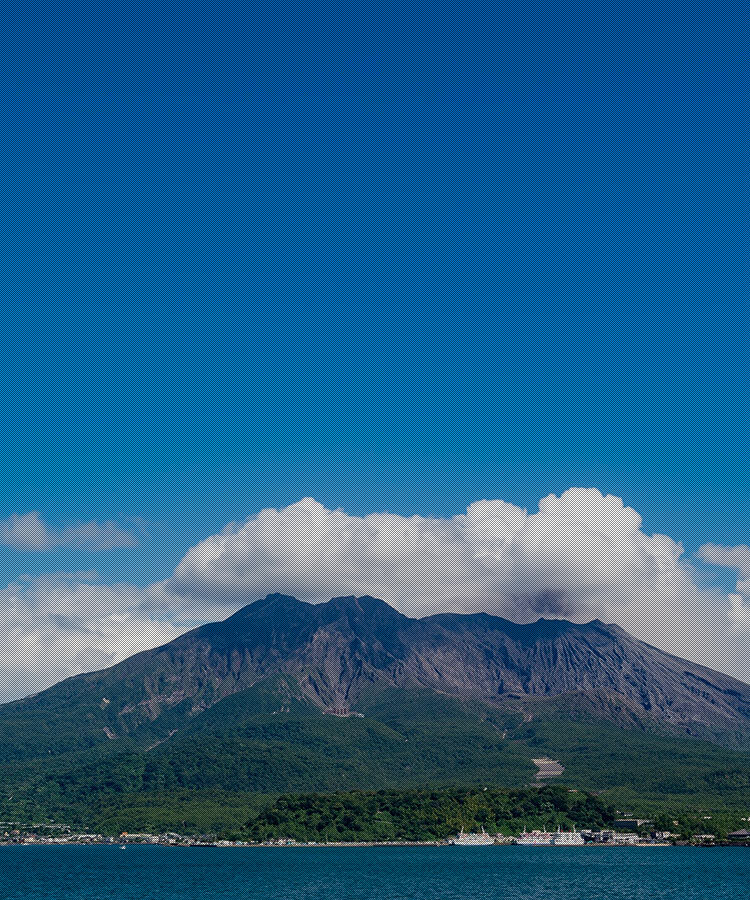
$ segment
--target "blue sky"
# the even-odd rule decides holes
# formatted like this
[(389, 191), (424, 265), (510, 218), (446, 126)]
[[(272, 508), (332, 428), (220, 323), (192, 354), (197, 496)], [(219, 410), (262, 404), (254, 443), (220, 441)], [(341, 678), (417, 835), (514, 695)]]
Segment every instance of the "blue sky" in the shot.
[[(134, 7), (46, 4), (34, 21), (25, 15), (4, 37), (1, 289), (7, 316), (0, 340), (5, 372), (0, 519), (35, 511), (50, 528), (109, 521), (137, 535), (136, 548), (0, 548), (0, 580), (96, 569), (100, 582), (146, 586), (169, 576), (188, 550), (229, 523), (309, 497), (357, 517), (376, 512), (451, 518), (480, 499), (502, 499), (533, 512), (543, 496), (591, 486), (621, 498), (643, 516), (643, 530), (682, 542), (690, 558), (706, 542), (733, 547), (750, 541), (747, 405), (747, 113), (746, 22), (741, 8), (641, 3), (626, 9), (590, 4), (324, 5), (298, 4)], [(706, 578), (731, 591), (737, 574), (697, 564)]]

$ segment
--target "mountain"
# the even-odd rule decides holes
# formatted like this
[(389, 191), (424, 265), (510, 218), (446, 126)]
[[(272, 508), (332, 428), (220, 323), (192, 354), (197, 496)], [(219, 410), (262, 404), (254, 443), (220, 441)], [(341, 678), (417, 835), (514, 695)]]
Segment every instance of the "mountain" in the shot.
[[(437, 615), (412, 620), (374, 597), (342, 597), (315, 606), (280, 594), (249, 604), (227, 620), (198, 628), (161, 647), (139, 654), (107, 670), (71, 678), (33, 697), (0, 706), (0, 785), (0, 813), (70, 814), (88, 798), (199, 791), (262, 792), (483, 782), (525, 784), (534, 778), (533, 758), (550, 754), (565, 765), (567, 779), (586, 787), (616, 791), (647, 786), (649, 795), (680, 795), (691, 791), (737, 803), (749, 788), (741, 773), (750, 769), (750, 685), (677, 658), (632, 638), (621, 628), (595, 621), (583, 625), (554, 619), (521, 626), (490, 615)], [(674, 760), (679, 770), (673, 783), (664, 780), (664, 760)]]
[(248, 605), (227, 620), (198, 628), (162, 647), (139, 654), (106, 671), (75, 677), (24, 701), (0, 707), (0, 725), (18, 715), (45, 719), (86, 707), (88, 728), (76, 731), (75, 741), (99, 741), (137, 734), (140, 729), (160, 734), (159, 725), (178, 728), (213, 706), (275, 675), (293, 679), (296, 701), (327, 711), (358, 711), (378, 688), (431, 691), (463, 700), (524, 709), (524, 701), (577, 695), (592, 712), (610, 720), (614, 707), (634, 722), (654, 721), (693, 734), (741, 735), (750, 728), (750, 686), (729, 677), (677, 658), (632, 638), (621, 628), (596, 621), (581, 625), (562, 620), (543, 620), (523, 626), (489, 615), (435, 615), (420, 619), (407, 618), (382, 601), (371, 597), (342, 597), (316, 606), (278, 594)]

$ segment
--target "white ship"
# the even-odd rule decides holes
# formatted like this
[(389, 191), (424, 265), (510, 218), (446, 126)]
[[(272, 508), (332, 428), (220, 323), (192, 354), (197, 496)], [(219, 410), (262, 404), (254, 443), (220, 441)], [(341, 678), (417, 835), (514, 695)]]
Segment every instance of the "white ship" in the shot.
[(529, 846), (540, 846), (553, 844), (553, 833), (534, 830), (528, 833), (525, 829), (519, 837), (515, 839), (514, 843), (518, 845)]
[(486, 846), (494, 843), (494, 838), (485, 832), (483, 827), (480, 833), (466, 833), (462, 828), (459, 834), (452, 838), (450, 843), (454, 845), (467, 846)]
[(531, 846), (582, 846), (585, 842), (582, 835), (574, 830), (567, 832), (563, 832), (559, 827), (556, 833), (538, 831), (524, 832), (514, 840), (517, 845)]
[(564, 832), (558, 827), (557, 831), (552, 837), (552, 844), (556, 846), (582, 846), (585, 842), (582, 835), (574, 829), (569, 832)]

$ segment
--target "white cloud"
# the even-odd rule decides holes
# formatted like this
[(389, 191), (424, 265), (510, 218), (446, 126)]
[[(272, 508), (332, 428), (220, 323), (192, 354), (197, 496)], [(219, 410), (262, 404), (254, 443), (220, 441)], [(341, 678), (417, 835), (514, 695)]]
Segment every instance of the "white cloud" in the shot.
[(524, 623), (542, 616), (587, 620), (595, 617), (622, 625), (633, 634), (667, 650), (750, 680), (747, 629), (734, 601), (717, 590), (700, 589), (681, 545), (665, 535), (645, 533), (640, 515), (617, 498), (594, 489), (573, 489), (542, 499), (535, 514), (500, 500), (477, 502), (452, 519), (405, 517), (384, 513), (357, 517), (326, 508), (310, 497), (283, 509), (266, 509), (242, 525), (231, 525), (191, 549), (163, 587), (164, 592), (205, 604), (241, 602), (275, 590), (315, 602), (342, 594), (373, 594), (412, 617), (438, 612), (488, 611)]
[(112, 522), (98, 523), (94, 521), (67, 526), (61, 529), (52, 529), (46, 525), (36, 511), (22, 515), (14, 514), (6, 520), (0, 521), (0, 543), (20, 550), (31, 551), (42, 551), (66, 547), (93, 551), (124, 547), (134, 547), (138, 543), (133, 535)]
[(698, 552), (699, 557), (705, 561), (716, 565), (737, 570), (740, 576), (736, 586), (736, 593), (729, 595), (732, 618), (742, 625), (750, 626), (750, 547), (743, 545), (732, 547), (727, 547), (711, 544), (706, 544), (701, 547)]
[(534, 515), (503, 501), (484, 501), (471, 505), (465, 514), (446, 519), (373, 514), (361, 518), (326, 508), (309, 498), (280, 510), (266, 509), (240, 527), (232, 526), (192, 548), (163, 587), (175, 593), (196, 596), (258, 596), (270, 590), (289, 592), (310, 600), (324, 600), (339, 593), (374, 594), (409, 614), (486, 610), (526, 621), (538, 618), (542, 606), (550, 616), (613, 610), (665, 594), (674, 595), (695, 589), (688, 568), (681, 563), (682, 547), (666, 536), (644, 534), (640, 516), (617, 498), (592, 490), (571, 489), (560, 497), (545, 497)]
[(732, 547), (728, 547), (711, 544), (705, 544), (699, 549), (698, 554), (702, 560), (721, 566), (736, 569), (742, 577), (750, 579), (750, 547), (743, 545)]
[(640, 515), (617, 498), (589, 489), (573, 489), (542, 499), (535, 514), (500, 500), (477, 502), (464, 513), (448, 519), (378, 513), (360, 517), (328, 509), (309, 497), (284, 509), (265, 509), (243, 524), (233, 524), (192, 548), (169, 579), (141, 590), (127, 585), (99, 586), (92, 574), (20, 581), (0, 593), (0, 700), (38, 690), (69, 674), (108, 666), (136, 651), (160, 644), (197, 623), (222, 619), (241, 606), (271, 592), (287, 593), (314, 602), (349, 594), (378, 596), (411, 617), (440, 612), (488, 612), (526, 623), (543, 616), (585, 621), (598, 617), (668, 651), (750, 681), (750, 610), (745, 548), (702, 548), (701, 557), (736, 567), (745, 579), (733, 594), (698, 587), (695, 570), (684, 557), (682, 546), (666, 536), (644, 532)]
[(0, 592), (0, 703), (39, 691), (69, 676), (108, 667), (141, 650), (160, 645), (179, 635), (186, 627), (174, 622), (160, 621), (142, 610), (150, 595), (150, 589), (143, 591), (126, 584), (107, 586), (89, 583), (96, 580), (96, 573), (86, 572), (29, 579), (20, 579)]
[(739, 624), (748, 628), (748, 633), (750, 638), (750, 600), (748, 600), (750, 584), (746, 583), (745, 588), (746, 592), (744, 595), (736, 594), (729, 594), (729, 600), (731, 604), (730, 616)]

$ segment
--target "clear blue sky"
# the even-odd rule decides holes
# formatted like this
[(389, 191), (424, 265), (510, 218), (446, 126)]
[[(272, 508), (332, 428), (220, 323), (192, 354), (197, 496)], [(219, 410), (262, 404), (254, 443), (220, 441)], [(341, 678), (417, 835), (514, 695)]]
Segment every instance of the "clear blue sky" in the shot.
[(623, 8), (596, 4), (251, 4), (179, 6), (43, 3), (23, 13), (2, 38), (2, 257), (4, 400), (0, 518), (35, 510), (49, 523), (145, 520), (141, 547), (83, 556), (67, 551), (35, 555), (0, 547), (0, 578), (96, 567), (106, 579), (145, 584), (168, 575), (188, 548), (229, 522), (309, 496), (356, 515), (376, 511), (453, 515), (478, 498), (501, 498), (530, 509), (546, 494), (585, 485), (618, 495), (643, 515), (645, 531), (667, 533), (691, 552), (707, 541), (730, 545), (750, 540), (750, 471), (748, 464), (747, 24), (744, 7), (640, 2)]

